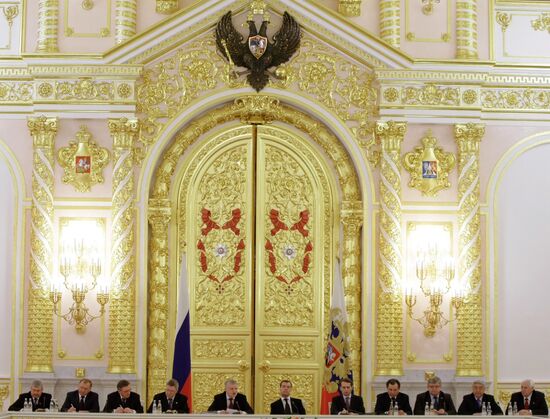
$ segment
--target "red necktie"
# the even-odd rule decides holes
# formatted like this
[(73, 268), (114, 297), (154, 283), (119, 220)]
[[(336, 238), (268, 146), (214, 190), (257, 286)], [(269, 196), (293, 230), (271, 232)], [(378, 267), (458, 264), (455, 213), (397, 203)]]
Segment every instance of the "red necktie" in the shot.
[(529, 400), (526, 396), (525, 398), (524, 405), (524, 409), (527, 410), (529, 410)]

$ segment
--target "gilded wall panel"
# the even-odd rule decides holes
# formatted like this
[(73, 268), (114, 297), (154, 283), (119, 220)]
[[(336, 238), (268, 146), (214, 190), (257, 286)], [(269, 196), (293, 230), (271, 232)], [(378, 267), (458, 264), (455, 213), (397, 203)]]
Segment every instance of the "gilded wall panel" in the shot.
[(244, 340), (238, 341), (234, 340), (216, 339), (203, 339), (195, 338), (192, 342), (192, 353), (193, 359), (200, 360), (240, 360), (246, 356), (245, 342)]
[(265, 340), (263, 343), (263, 357), (268, 359), (277, 360), (288, 360), (297, 361), (301, 360), (308, 361), (314, 361), (317, 352), (315, 349), (316, 341), (312, 340), (306, 340), (305, 338), (298, 340), (287, 340), (283, 339), (273, 340)]
[(99, 38), (111, 36), (111, 25), (112, 13), (111, 0), (98, 1), (88, 0), (83, 0), (79, 2), (65, 0), (63, 6), (63, 19), (64, 33), (66, 37), (89, 38)]

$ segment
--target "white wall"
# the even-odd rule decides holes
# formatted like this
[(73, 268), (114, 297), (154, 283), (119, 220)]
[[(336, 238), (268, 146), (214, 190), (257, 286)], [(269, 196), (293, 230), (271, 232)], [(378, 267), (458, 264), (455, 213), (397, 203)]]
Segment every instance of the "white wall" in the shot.
[(14, 222), (16, 199), (16, 194), (14, 188), (14, 181), (7, 162), (3, 156), (0, 149), (0, 191), (2, 203), (0, 206), (0, 320), (0, 334), (2, 342), (0, 346), (0, 378), (7, 378), (11, 376), (12, 326), (12, 311), (14, 307), (12, 303), (14, 270), (15, 257), (14, 250), (15, 237)]
[(540, 143), (518, 155), (504, 171), (496, 194), (496, 223), (495, 227), (496, 249), (496, 295), (497, 315), (496, 322), (497, 364), (498, 381), (518, 381), (526, 377), (546, 382), (550, 377), (550, 333), (548, 333), (548, 323), (550, 316), (550, 143)]

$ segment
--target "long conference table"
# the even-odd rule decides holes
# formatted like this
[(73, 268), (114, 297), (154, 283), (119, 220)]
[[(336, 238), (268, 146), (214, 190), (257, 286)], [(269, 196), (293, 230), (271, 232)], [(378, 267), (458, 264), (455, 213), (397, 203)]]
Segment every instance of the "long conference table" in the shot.
[[(105, 413), (80, 413), (58, 412), (0, 412), (0, 419), (36, 419), (40, 418), (55, 419), (111, 419), (115, 416), (119, 419), (123, 416), (136, 416), (131, 414)], [(192, 418), (209, 419), (235, 418), (235, 415), (219, 414), (213, 414), (209, 412), (202, 414), (198, 413), (186, 414), (147, 414), (147, 417), (153, 419), (167, 419), (167, 416), (174, 416), (174, 419)], [(283, 419), (295, 419), (337, 418), (341, 419), (341, 416), (325, 415), (267, 415), (256, 414), (252, 415), (245, 415), (250, 419), (274, 419), (278, 418)], [(378, 418), (380, 419), (387, 418), (387, 415), (375, 415), (369, 414), (365, 416), (375, 419)], [(464, 416), (453, 415), (445, 416), (446, 419), (464, 419)], [(524, 418), (547, 417), (549, 416), (521, 416)]]

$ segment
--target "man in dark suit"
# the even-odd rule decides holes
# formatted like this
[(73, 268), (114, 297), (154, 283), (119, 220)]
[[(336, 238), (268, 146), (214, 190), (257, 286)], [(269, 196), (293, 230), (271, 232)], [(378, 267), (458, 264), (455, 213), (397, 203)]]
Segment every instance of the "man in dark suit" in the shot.
[(296, 414), (305, 415), (306, 412), (301, 399), (295, 398), (290, 397), (291, 392), (292, 388), (292, 384), (290, 380), (282, 380), (280, 383), (280, 398), (272, 403), (271, 404), (271, 408), (270, 415), (287, 415)]
[(365, 414), (365, 410), (363, 400), (361, 396), (354, 395), (352, 394), (353, 386), (353, 382), (347, 378), (340, 379), (340, 395), (333, 397), (330, 410), (331, 415), (354, 414)]
[(102, 412), (115, 413), (143, 413), (143, 407), (142, 407), (139, 394), (135, 393), (131, 391), (131, 385), (129, 381), (122, 379), (117, 384), (117, 391), (109, 394), (106, 403)]
[(456, 410), (450, 394), (443, 393), (441, 390), (441, 379), (435, 375), (427, 381), (428, 391), (417, 395), (417, 396), (414, 408), (414, 415), (424, 415), (426, 405), (427, 403), (430, 409), (430, 414), (435, 415), (456, 415)]
[(165, 392), (159, 393), (155, 395), (146, 413), (153, 413), (153, 406), (159, 402), (160, 404), (162, 413), (168, 412), (175, 413), (189, 413), (188, 400), (185, 395), (178, 393), (179, 385), (178, 381), (174, 379), (169, 379), (166, 384)]
[(212, 404), (209, 406), (208, 411), (226, 412), (235, 412), (233, 411), (244, 412), (250, 414), (254, 413), (252, 408), (248, 403), (246, 396), (243, 394), (238, 393), (238, 384), (234, 379), (230, 379), (225, 382), (225, 392), (215, 395)]
[(377, 395), (375, 410), (376, 415), (386, 415), (397, 406), (399, 415), (412, 415), (412, 410), (409, 401), (408, 395), (400, 392), (400, 384), (399, 380), (391, 378), (386, 383), (387, 392), (382, 393)]
[(63, 412), (75, 412), (79, 411), (96, 412), (100, 410), (98, 398), (98, 394), (92, 391), (91, 392), (92, 385), (92, 381), (84, 377), (79, 383), (78, 389), (67, 393), (66, 398), (60, 410)]
[(487, 394), (485, 392), (485, 384), (480, 381), (474, 381), (472, 384), (472, 393), (465, 395), (462, 402), (459, 407), (458, 412), (459, 415), (475, 415), (482, 414), (482, 408), (485, 404), (490, 406), (492, 415), (501, 415), (503, 414), (502, 410), (495, 400), (493, 395)]
[(521, 382), (521, 391), (512, 394), (510, 402), (512, 405), (516, 403), (519, 415), (548, 415), (548, 408), (544, 393), (534, 390), (535, 383), (530, 378)]
[(25, 404), (25, 400), (29, 400), (32, 406), (32, 411), (44, 411), (50, 408), (50, 403), (52, 398), (51, 394), (43, 392), (43, 383), (39, 380), (34, 380), (31, 384), (29, 392), (20, 394), (18, 398), (8, 409), (10, 411), (19, 411), (23, 409)]

